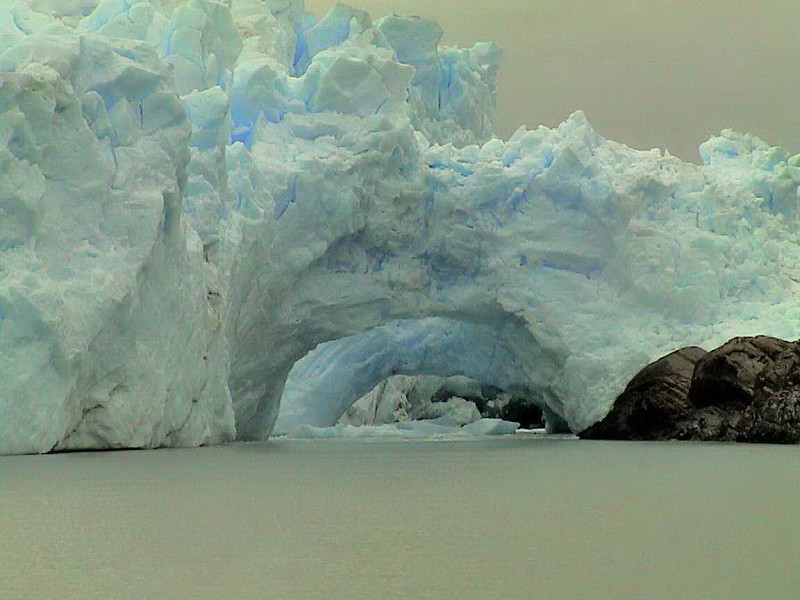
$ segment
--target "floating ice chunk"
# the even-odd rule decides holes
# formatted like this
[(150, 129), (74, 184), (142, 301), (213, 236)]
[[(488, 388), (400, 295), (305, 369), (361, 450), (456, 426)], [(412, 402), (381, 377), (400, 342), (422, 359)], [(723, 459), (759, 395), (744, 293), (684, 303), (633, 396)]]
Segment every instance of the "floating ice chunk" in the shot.
[(444, 402), (435, 402), (425, 406), (417, 418), (430, 419), (446, 418), (451, 420), (459, 426), (471, 423), (480, 419), (481, 415), (475, 403), (458, 397), (453, 397)]
[(420, 434), (429, 435), (449, 434), (456, 431), (460, 431), (459, 426), (453, 419), (443, 419), (441, 420), (419, 420), (405, 421), (395, 424), (394, 427), (400, 430), (416, 432)]
[(464, 426), (461, 431), (474, 435), (506, 435), (515, 433), (521, 424), (514, 422), (506, 421), (499, 419), (484, 418)]
[(451, 419), (444, 417), (438, 420), (406, 421), (401, 423), (382, 425), (362, 426), (339, 425), (328, 427), (317, 427), (309, 425), (300, 425), (293, 428), (284, 435), (291, 439), (328, 439), (341, 438), (382, 439), (462, 439), (466, 437), (507, 435), (512, 434), (519, 428), (519, 424), (497, 419), (482, 419), (461, 427)]
[(401, 424), (389, 425), (358, 426), (340, 425), (329, 427), (317, 427), (309, 425), (302, 425), (292, 428), (285, 436), (291, 439), (331, 439), (335, 438), (386, 439), (447, 439), (464, 437), (462, 430), (456, 426), (437, 425), (426, 421), (409, 421)]

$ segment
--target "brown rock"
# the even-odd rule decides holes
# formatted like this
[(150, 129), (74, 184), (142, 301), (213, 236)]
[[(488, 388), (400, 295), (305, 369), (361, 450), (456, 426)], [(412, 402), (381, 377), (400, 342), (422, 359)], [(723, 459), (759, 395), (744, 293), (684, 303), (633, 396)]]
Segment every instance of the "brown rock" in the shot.
[[(692, 421), (680, 423), (676, 437), (684, 439), (771, 443), (800, 443), (800, 342), (792, 342), (764, 336), (746, 338), (734, 338), (719, 348), (709, 353), (698, 362), (689, 393), (689, 400), (700, 409)], [(722, 410), (722, 417), (717, 427), (708, 427), (708, 411), (712, 409)], [(698, 427), (701, 418), (705, 420), (706, 427)]]
[(691, 416), (696, 408), (689, 402), (688, 397), (695, 365), (706, 353), (701, 347), (686, 347), (665, 356), (647, 366), (635, 376), (615, 402), (611, 411), (605, 418), (580, 434), (581, 438), (592, 439), (654, 440), (669, 438), (675, 431), (677, 423)]
[(711, 406), (728, 406), (742, 409), (752, 404), (756, 398), (762, 377), (770, 377), (780, 362), (785, 369), (792, 361), (797, 361), (797, 344), (780, 339), (763, 336), (734, 338), (719, 348), (709, 353), (698, 362), (689, 393), (689, 400), (699, 408)]
[(733, 339), (714, 351), (707, 353), (698, 348), (684, 348), (659, 360), (642, 370), (631, 382), (605, 418), (579, 435), (583, 438), (594, 439), (663, 440), (672, 439), (774, 443), (800, 443), (800, 342), (792, 342), (764, 336)]

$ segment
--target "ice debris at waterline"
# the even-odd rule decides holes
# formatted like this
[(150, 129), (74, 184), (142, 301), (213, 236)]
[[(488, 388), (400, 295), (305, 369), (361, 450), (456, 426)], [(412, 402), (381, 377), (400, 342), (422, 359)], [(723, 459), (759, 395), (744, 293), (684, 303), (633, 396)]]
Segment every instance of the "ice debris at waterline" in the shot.
[(441, 29), (428, 20), (393, 16), (373, 22), (367, 14), (339, 5), (320, 21), (305, 12), (302, 0), (11, 1), (0, 2), (0, 449), (13, 453), (84, 448), (186, 446), (269, 436), (287, 377), (295, 362), (315, 350), (303, 385), (314, 391), (323, 380), (336, 382), (337, 395), (318, 410), (338, 412), (389, 373), (459, 374), (504, 388), (532, 390), (550, 414), (562, 416), (576, 432), (602, 417), (630, 377), (651, 360), (684, 345), (714, 346), (735, 335), (763, 333), (795, 340), (800, 329), (800, 249), (797, 214), (800, 158), (730, 130), (702, 145), (703, 167), (655, 151), (637, 151), (601, 138), (578, 111), (555, 129), (520, 130), (507, 142), (492, 137), (494, 83), (501, 53), (490, 43), (463, 50), (438, 46)]
[[(533, 397), (516, 397), (493, 386), (483, 384), (463, 376), (443, 377), (419, 375), (412, 376), (394, 375), (385, 379), (366, 394), (355, 401), (334, 424), (324, 419), (330, 412), (307, 410), (315, 403), (306, 399), (315, 397), (294, 382), (302, 381), (303, 374), (301, 365), (308, 363), (301, 359), (291, 372), (273, 433), (278, 434), (285, 433), (300, 425), (319, 427), (338, 425), (366, 426), (383, 425), (406, 421), (439, 419), (445, 417), (460, 425), (466, 425), (482, 418), (500, 418), (507, 421), (518, 422), (524, 429), (538, 429), (544, 426), (543, 414)], [(325, 402), (331, 397), (321, 393), (318, 401)]]
[(463, 426), (446, 417), (441, 419), (427, 420), (413, 420), (390, 424), (354, 426), (350, 425), (340, 425), (321, 427), (305, 424), (295, 426), (284, 435), (291, 439), (330, 439), (337, 438), (362, 439), (473, 439), (477, 436), (498, 436), (514, 434), (519, 428), (519, 423), (492, 418), (483, 418)]

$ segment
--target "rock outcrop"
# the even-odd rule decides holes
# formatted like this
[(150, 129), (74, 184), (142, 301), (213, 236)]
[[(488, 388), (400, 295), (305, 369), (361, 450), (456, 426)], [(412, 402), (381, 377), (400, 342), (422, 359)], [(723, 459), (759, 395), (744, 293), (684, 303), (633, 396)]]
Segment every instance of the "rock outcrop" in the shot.
[(615, 402), (612, 409), (604, 419), (584, 431), (580, 436), (592, 439), (650, 440), (667, 439), (672, 438), (677, 423), (690, 417), (695, 410), (689, 401), (689, 393), (696, 364), (707, 352), (699, 347), (688, 347), (676, 351), (648, 365), (634, 377)]
[(583, 439), (652, 440), (672, 439), (764, 443), (800, 443), (800, 342), (791, 342), (765, 336), (734, 338), (719, 348), (708, 353), (697, 347), (684, 348), (666, 356), (647, 366), (632, 380), (606, 417), (580, 434)]

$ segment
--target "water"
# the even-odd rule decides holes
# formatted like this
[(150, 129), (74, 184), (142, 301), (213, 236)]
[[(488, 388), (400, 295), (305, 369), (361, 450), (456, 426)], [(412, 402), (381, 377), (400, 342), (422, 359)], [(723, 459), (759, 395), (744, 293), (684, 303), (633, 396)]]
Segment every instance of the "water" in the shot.
[(283, 441), (199, 449), (9, 457), (0, 459), (0, 589), (2, 598), (270, 598), (705, 598), (800, 598), (800, 455), (796, 447), (698, 444), (624, 444), (516, 436), (512, 438), (449, 442)]

